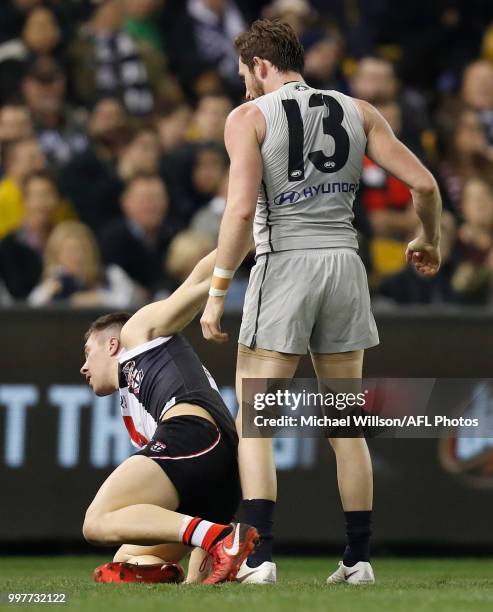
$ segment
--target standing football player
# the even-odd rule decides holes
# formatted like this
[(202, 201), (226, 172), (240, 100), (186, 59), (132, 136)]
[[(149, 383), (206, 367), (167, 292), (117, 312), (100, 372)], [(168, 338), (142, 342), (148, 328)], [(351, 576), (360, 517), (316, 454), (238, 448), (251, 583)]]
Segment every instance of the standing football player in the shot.
[[(276, 21), (258, 20), (235, 41), (240, 56), (239, 71), (244, 80), (248, 101), (229, 114), (225, 130), (225, 142), (231, 161), (227, 204), (221, 224), (215, 269), (208, 301), (201, 320), (204, 337), (218, 343), (228, 340), (220, 326), (226, 290), (243, 257), (253, 229), (256, 246), (256, 260), (247, 290), (239, 339), (236, 382), (240, 413), (236, 424), (241, 437), (241, 384), (243, 378), (293, 378), (302, 354), (309, 350), (318, 379), (361, 378), (364, 350), (379, 344), (378, 334), (372, 313), (365, 269), (359, 256), (352, 209), (365, 155), (409, 186), (421, 225), (419, 234), (407, 247), (406, 258), (425, 276), (437, 273), (440, 263), (439, 251), (441, 202), (435, 179), (417, 158), (396, 138), (387, 122), (372, 105), (337, 92), (312, 89), (303, 79), (303, 48), (290, 26)], [(373, 490), (371, 461), (365, 438), (330, 438), (336, 456), (338, 484), (346, 521), (347, 546), (338, 569), (329, 577), (327, 582), (370, 583), (375, 581), (369, 555)], [(271, 440), (240, 438), (239, 459), (243, 497), (242, 510), (246, 522), (257, 527), (262, 541), (254, 554), (241, 566), (238, 581), (266, 583), (276, 581), (276, 568), (272, 560), (273, 516), (276, 499), (276, 477)]]

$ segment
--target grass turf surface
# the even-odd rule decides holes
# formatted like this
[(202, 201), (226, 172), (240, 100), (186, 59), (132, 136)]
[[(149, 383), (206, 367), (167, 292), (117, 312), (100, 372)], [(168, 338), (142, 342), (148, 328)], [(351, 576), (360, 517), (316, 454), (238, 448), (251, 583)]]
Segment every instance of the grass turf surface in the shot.
[[(130, 611), (189, 612), (211, 610), (219, 612), (223, 610), (267, 612), (288, 611), (336, 611), (367, 612), (387, 610), (392, 612), (449, 611), (493, 611), (493, 562), (487, 559), (375, 559), (374, 567), (378, 583), (372, 587), (326, 586), (325, 578), (336, 566), (336, 559), (283, 557), (277, 558), (279, 583), (269, 586), (227, 584), (211, 587), (196, 585), (152, 585), (134, 584), (116, 585), (94, 584), (91, 579), (92, 568), (107, 560), (100, 557), (68, 557), (0, 557), (0, 590), (5, 598), (6, 592), (67, 592), (68, 603), (61, 608), (77, 611)], [(1, 609), (14, 609), (21, 606), (0, 604)], [(39, 605), (29, 604), (27, 607), (39, 609)]]

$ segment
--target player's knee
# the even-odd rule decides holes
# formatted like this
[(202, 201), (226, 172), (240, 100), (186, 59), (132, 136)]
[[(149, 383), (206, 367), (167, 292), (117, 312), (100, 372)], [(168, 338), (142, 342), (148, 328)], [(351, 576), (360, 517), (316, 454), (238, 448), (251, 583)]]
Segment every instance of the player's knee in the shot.
[(84, 522), (82, 531), (85, 539), (90, 544), (103, 546), (107, 545), (111, 545), (119, 543), (119, 537), (109, 529), (108, 522), (105, 518), (105, 516), (98, 513), (87, 513)]
[(82, 530), (84, 538), (88, 543), (93, 544), (98, 544), (100, 535), (98, 527), (96, 522), (93, 516), (86, 514)]

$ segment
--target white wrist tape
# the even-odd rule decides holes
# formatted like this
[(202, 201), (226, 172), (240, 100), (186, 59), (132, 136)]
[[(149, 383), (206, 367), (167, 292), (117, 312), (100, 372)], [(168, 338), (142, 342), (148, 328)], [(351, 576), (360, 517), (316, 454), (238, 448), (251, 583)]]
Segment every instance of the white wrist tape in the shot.
[(231, 270), (223, 269), (224, 268), (215, 267), (214, 270), (213, 275), (218, 277), (221, 278), (228, 279), (232, 279), (234, 275), (235, 272)]
[(226, 295), (227, 294), (227, 290), (225, 289), (215, 289), (217, 288), (210, 287), (209, 290), (209, 295), (215, 297), (222, 297)]

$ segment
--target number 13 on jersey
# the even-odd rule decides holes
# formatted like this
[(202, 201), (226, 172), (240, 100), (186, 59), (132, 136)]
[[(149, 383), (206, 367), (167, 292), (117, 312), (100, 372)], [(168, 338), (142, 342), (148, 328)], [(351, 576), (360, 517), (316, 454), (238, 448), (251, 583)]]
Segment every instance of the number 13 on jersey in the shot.
[[(316, 93), (310, 96), (309, 103), (309, 108), (313, 109), (325, 106), (328, 110), (328, 115), (322, 119), (322, 127), (323, 133), (333, 138), (335, 144), (334, 153), (330, 156), (325, 155), (321, 149), (308, 153), (308, 158), (319, 171), (325, 173), (333, 173), (339, 171), (347, 162), (349, 155), (350, 143), (348, 134), (342, 125), (344, 114), (343, 108), (336, 99), (328, 95)], [(293, 99), (284, 99), (282, 103), (287, 118), (289, 135), (288, 181), (292, 182), (304, 180), (305, 176), (305, 163), (303, 151), (304, 141), (304, 128), (299, 103)]]

